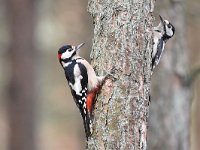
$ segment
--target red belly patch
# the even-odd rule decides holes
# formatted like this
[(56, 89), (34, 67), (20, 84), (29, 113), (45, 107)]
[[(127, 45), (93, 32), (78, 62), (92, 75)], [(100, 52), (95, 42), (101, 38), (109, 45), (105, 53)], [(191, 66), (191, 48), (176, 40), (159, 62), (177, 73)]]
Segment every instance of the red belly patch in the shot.
[(92, 91), (91, 91), (87, 94), (87, 98), (86, 105), (89, 112), (91, 113), (93, 104), (94, 104), (94, 101), (98, 90), (96, 89)]

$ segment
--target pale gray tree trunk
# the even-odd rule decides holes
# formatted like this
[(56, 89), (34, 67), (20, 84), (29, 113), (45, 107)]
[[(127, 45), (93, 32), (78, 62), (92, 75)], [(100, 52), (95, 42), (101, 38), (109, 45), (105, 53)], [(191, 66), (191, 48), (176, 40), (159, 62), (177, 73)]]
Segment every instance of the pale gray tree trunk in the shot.
[(161, 15), (168, 20), (175, 26), (176, 30), (175, 35), (172, 40), (169, 40), (167, 44), (166, 50), (156, 71), (158, 72), (154, 74), (152, 84), (153, 82), (152, 95), (152, 100), (150, 108), (149, 139), (149, 150), (189, 150), (190, 117), (191, 109), (191, 102), (192, 96), (190, 84), (186, 77), (188, 69), (188, 51), (186, 37), (186, 26), (185, 21), (184, 0), (172, 0), (167, 2), (170, 4), (167, 6), (165, 12), (163, 9)]
[(152, 44), (151, 32), (147, 32), (152, 26), (152, 17), (150, 11), (153, 11), (153, 2), (150, 0), (123, 0), (125, 1), (117, 0), (103, 0), (99, 1), (95, 0), (89, 0), (88, 9), (94, 20), (94, 30), (93, 49), (91, 53), (92, 63), (98, 75), (104, 75), (107, 73), (112, 73), (117, 80), (107, 80), (102, 89), (97, 99), (94, 112), (94, 121), (92, 137), (88, 141), (88, 149), (93, 150), (117, 150), (119, 149), (124, 150), (128, 149), (137, 150), (146, 150), (147, 146), (146, 140), (147, 130), (147, 121), (149, 112), (150, 76), (150, 71)]

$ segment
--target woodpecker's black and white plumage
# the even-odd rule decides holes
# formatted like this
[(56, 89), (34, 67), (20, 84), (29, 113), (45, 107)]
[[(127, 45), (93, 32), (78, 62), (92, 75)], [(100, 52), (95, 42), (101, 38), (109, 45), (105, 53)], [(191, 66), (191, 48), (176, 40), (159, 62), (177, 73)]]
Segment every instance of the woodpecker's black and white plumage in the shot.
[(173, 37), (174, 33), (175, 33), (175, 29), (173, 25), (167, 20), (163, 20), (163, 19), (160, 15), (160, 22), (158, 26), (154, 27), (153, 28), (153, 32), (154, 36), (153, 43), (152, 60), (152, 74), (154, 69), (158, 64), (159, 62), (165, 47), (165, 45), (168, 39), (171, 39), (169, 38)]
[(102, 84), (106, 77), (107, 76), (96, 76), (95, 72), (91, 65), (84, 59), (78, 55), (78, 50), (85, 44), (83, 43), (77, 46), (66, 45), (61, 47), (58, 51), (58, 57), (59, 61), (65, 72), (65, 75), (69, 85), (73, 97), (76, 104), (80, 111), (83, 120), (86, 136), (88, 140), (89, 135), (90, 137), (92, 126), (91, 113), (94, 102), (95, 97), (99, 90)]

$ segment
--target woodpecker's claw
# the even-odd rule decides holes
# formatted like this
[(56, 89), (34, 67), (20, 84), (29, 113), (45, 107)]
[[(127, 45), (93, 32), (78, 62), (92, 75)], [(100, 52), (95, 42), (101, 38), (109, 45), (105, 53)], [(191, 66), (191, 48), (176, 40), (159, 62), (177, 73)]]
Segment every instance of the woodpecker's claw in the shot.
[(110, 79), (114, 81), (118, 80), (117, 79), (113, 74), (109, 73), (107, 73), (105, 77), (105, 79)]

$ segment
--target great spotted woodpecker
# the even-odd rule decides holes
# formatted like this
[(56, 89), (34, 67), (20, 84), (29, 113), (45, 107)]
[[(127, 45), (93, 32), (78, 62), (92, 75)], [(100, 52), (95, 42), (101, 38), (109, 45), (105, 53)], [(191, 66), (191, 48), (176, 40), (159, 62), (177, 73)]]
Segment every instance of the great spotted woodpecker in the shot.
[(96, 76), (96, 74), (94, 70), (90, 64), (84, 59), (78, 55), (78, 50), (85, 44), (83, 43), (77, 46), (66, 45), (61, 47), (58, 51), (58, 58), (61, 65), (63, 67), (68, 84), (71, 90), (71, 93), (77, 106), (79, 108), (83, 121), (87, 140), (91, 134), (92, 124), (91, 115), (95, 97), (107, 76)]
[(154, 27), (153, 28), (153, 32), (154, 36), (153, 43), (152, 60), (152, 74), (154, 69), (158, 64), (159, 62), (165, 47), (166, 42), (172, 37), (173, 37), (174, 33), (175, 33), (175, 29), (173, 25), (167, 20), (163, 20), (163, 19), (160, 15), (160, 22), (158, 26)]

